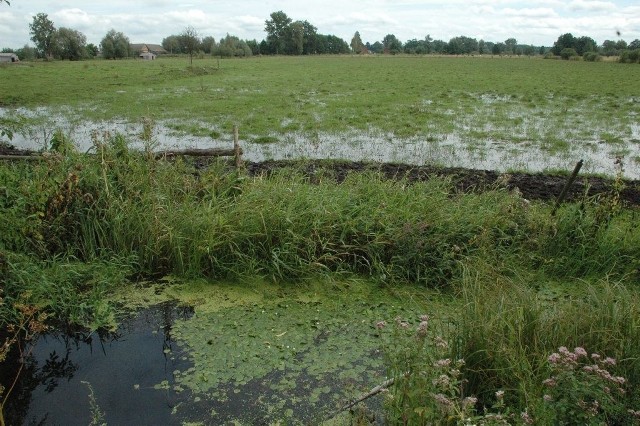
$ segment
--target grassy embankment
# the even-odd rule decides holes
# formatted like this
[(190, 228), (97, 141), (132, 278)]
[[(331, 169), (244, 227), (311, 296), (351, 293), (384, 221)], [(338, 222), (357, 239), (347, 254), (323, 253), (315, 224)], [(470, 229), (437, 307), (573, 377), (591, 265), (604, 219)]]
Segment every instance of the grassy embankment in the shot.
[(342, 57), (223, 59), (219, 70), (214, 59), (198, 59), (190, 69), (184, 59), (163, 59), (151, 62), (133, 61), (99, 61), (68, 63), (40, 63), (0, 68), (0, 107), (50, 107), (48, 113), (22, 122), (16, 127), (22, 127), (56, 114), (69, 117), (72, 121), (122, 119), (138, 124), (145, 117), (187, 134), (218, 138), (236, 124), (248, 142), (282, 140), (296, 132), (313, 141), (319, 133), (339, 135), (354, 131), (401, 140), (412, 137), (435, 144), (452, 135), (468, 148), (482, 152), (487, 141), (507, 146), (540, 148), (552, 153), (561, 153), (578, 144), (586, 151), (601, 143), (611, 144), (619, 154), (625, 154), (627, 144), (634, 138), (632, 127), (639, 112), (640, 72), (637, 67), (614, 63), (594, 63), (532, 59), (413, 57)]

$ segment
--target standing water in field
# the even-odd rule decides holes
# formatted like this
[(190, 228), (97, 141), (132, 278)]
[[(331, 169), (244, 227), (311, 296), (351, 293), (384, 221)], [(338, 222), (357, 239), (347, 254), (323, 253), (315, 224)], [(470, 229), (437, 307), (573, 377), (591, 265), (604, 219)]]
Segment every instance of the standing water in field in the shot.
[[(240, 134), (244, 158), (252, 162), (287, 159), (333, 159), (457, 167), (485, 170), (538, 172), (568, 170), (580, 159), (584, 160), (583, 172), (613, 176), (617, 172), (614, 164), (619, 157), (625, 164), (625, 178), (640, 179), (640, 138), (637, 124), (631, 126), (627, 136), (617, 135), (614, 142), (602, 140), (597, 131), (588, 138), (575, 139), (572, 135), (558, 132), (556, 141), (528, 139), (526, 134), (516, 134), (509, 136), (495, 136), (485, 124), (481, 133), (475, 130), (472, 124), (465, 123), (461, 128), (450, 133), (435, 134), (424, 137), (419, 136), (403, 137), (373, 129), (366, 131), (353, 130), (336, 134), (324, 132), (307, 133), (297, 132), (260, 137)], [(121, 120), (103, 122), (71, 121), (63, 115), (53, 116), (46, 108), (35, 110), (19, 110), (14, 114), (39, 119), (47, 118), (41, 125), (34, 125), (14, 134), (13, 144), (19, 148), (38, 150), (47, 148), (56, 128), (68, 134), (81, 152), (92, 150), (94, 139), (116, 134), (124, 135), (132, 148), (141, 149), (147, 146), (155, 150), (193, 148), (232, 148), (231, 137), (205, 123), (192, 123), (177, 125), (167, 122), (154, 123), (150, 128), (143, 123), (132, 123)], [(0, 108), (0, 117), (11, 115), (8, 110)], [(537, 125), (525, 123), (521, 126), (534, 128), (531, 132), (536, 133)]]

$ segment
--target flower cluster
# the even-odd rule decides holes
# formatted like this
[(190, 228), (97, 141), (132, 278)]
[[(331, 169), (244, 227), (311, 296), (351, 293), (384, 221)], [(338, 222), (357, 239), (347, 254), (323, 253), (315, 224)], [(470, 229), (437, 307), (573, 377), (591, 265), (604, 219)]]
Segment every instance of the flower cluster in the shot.
[(549, 356), (548, 361), (552, 376), (541, 382), (546, 390), (542, 400), (549, 405), (552, 412), (556, 413), (556, 419), (560, 424), (569, 419), (559, 418), (565, 413), (570, 413), (574, 421), (582, 421), (588, 423), (603, 421), (620, 407), (617, 398), (625, 393), (623, 386), (626, 381), (624, 377), (614, 375), (609, 370), (616, 365), (616, 360), (596, 353), (589, 355), (583, 347), (577, 347), (572, 351), (563, 346)]

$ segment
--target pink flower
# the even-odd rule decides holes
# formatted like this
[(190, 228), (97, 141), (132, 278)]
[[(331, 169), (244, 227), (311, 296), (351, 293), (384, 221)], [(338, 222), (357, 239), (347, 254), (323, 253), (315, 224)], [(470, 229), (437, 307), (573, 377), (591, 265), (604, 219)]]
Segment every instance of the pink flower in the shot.
[(527, 411), (521, 413), (521, 419), (522, 419), (524, 423), (530, 425), (535, 423), (528, 413)]
[(552, 387), (556, 386), (557, 382), (556, 382), (555, 378), (550, 378), (543, 381), (543, 385), (548, 387)]
[(585, 356), (586, 358), (587, 354), (587, 353), (585, 349), (581, 347), (576, 347), (574, 350), (574, 354), (578, 356), (578, 357)]
[(546, 393), (543, 397), (543, 400), (546, 402), (551, 402), (553, 401), (553, 397), (547, 394)]
[(616, 360), (610, 357), (607, 357), (603, 362), (604, 364), (609, 365), (616, 365)]
[(477, 398), (473, 397), (468, 397), (464, 398), (461, 404), (463, 408), (464, 409), (475, 406), (475, 405), (477, 402)]
[(548, 357), (548, 361), (552, 364), (556, 364), (560, 362), (561, 358), (561, 356), (557, 353), (553, 353)]
[(451, 360), (449, 359), (439, 359), (441, 360), (437, 360), (434, 364), (435, 367), (440, 368), (448, 367), (451, 363)]
[(383, 319), (382, 321), (378, 321), (376, 324), (376, 328), (381, 329), (383, 329), (386, 325), (386, 323)]
[(599, 354), (595, 353), (593, 353), (592, 355), (591, 353), (591, 358), (596, 361), (602, 358), (601, 357)]

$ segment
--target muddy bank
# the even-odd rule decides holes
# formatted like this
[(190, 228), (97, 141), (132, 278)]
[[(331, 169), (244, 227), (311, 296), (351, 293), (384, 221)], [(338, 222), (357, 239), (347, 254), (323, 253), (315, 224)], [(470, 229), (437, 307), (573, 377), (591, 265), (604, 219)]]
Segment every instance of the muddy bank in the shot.
[[(501, 173), (496, 171), (459, 168), (445, 168), (430, 166), (415, 166), (403, 164), (375, 163), (314, 160), (316, 161), (268, 161), (257, 163), (247, 163), (246, 167), (250, 175), (268, 174), (280, 168), (293, 167), (311, 177), (322, 174), (335, 177), (338, 182), (343, 181), (349, 173), (371, 171), (379, 172), (389, 179), (406, 179), (411, 182), (426, 180), (433, 177), (449, 177), (457, 189), (463, 191), (481, 191), (498, 187), (505, 187), (512, 190), (517, 188), (524, 198), (534, 200), (556, 200), (570, 176), (526, 173)], [(580, 175), (568, 192), (567, 200), (582, 199), (585, 195), (594, 196), (611, 191), (615, 180), (609, 178)], [(640, 206), (640, 180), (624, 180), (624, 189), (621, 194), (621, 198), (627, 205)]]
[[(518, 189), (524, 198), (534, 200), (555, 200), (568, 180), (569, 170), (566, 175), (557, 175), (519, 172), (505, 173), (489, 170), (437, 167), (428, 165), (420, 166), (404, 164), (342, 161), (330, 160), (269, 160), (261, 162), (248, 162), (244, 165), (251, 176), (268, 175), (275, 170), (286, 168), (294, 168), (311, 177), (323, 175), (333, 177), (339, 182), (343, 181), (349, 173), (372, 171), (379, 172), (389, 179), (406, 179), (411, 182), (427, 180), (432, 177), (449, 177), (459, 191), (481, 191), (498, 187), (505, 187), (512, 190)], [(567, 193), (567, 200), (577, 200), (587, 196), (596, 196), (611, 191), (614, 183), (614, 179), (605, 177), (580, 175)], [(625, 179), (621, 200), (629, 206), (640, 206), (640, 180)], [(0, 155), (24, 156), (37, 155), (34, 151), (16, 149), (9, 145), (0, 145)], [(215, 160), (199, 158), (195, 160), (196, 167), (201, 168)]]

